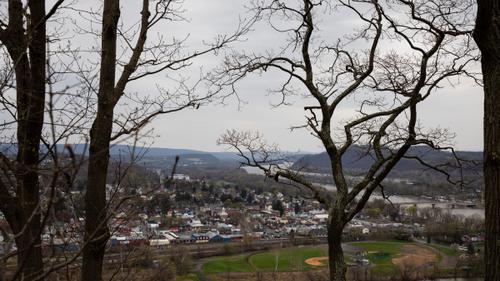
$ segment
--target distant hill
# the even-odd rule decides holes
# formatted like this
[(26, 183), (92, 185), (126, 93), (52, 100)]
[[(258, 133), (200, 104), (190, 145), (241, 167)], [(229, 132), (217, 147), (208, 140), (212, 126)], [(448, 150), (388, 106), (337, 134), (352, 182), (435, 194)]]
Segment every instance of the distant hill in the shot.
[[(208, 152), (199, 150), (171, 148), (149, 147), (135, 147), (135, 155), (139, 155), (141, 160), (138, 162), (148, 166), (153, 167), (169, 165), (173, 164), (177, 155), (181, 159), (179, 164), (186, 165), (218, 166), (224, 163), (237, 163), (241, 158), (234, 152), (228, 152), (224, 151), (220, 152)], [(110, 146), (110, 157), (116, 159), (120, 157), (126, 161), (128, 155), (132, 153), (133, 146), (123, 144)], [(17, 145), (15, 144), (0, 143), (0, 152), (13, 156), (17, 153)], [(70, 144), (74, 153), (78, 155), (88, 155), (88, 144)], [(57, 146), (59, 152), (64, 152), (64, 145), (61, 144)], [(45, 147), (41, 146), (41, 151), (46, 151)]]
[[(161, 157), (181, 155), (192, 154), (211, 154), (221, 159), (233, 159), (237, 158), (236, 153), (228, 152), (207, 152), (198, 150), (188, 149), (162, 148), (156, 147), (136, 147), (135, 150), (136, 153), (140, 153), (147, 157)], [(129, 154), (132, 150), (132, 146), (126, 145), (113, 145), (110, 149), (110, 156), (124, 155)], [(88, 155), (88, 144), (70, 144), (75, 154), (82, 155)], [(8, 154), (13, 154), (17, 153), (17, 148), (16, 144), (12, 144), (0, 143), (0, 152)], [(61, 144), (57, 146), (59, 151), (63, 151), (64, 145)], [(41, 150), (44, 151), (45, 147), (41, 146)]]
[[(375, 157), (373, 152), (367, 154), (363, 148), (358, 146), (353, 146), (342, 156), (342, 161), (343, 167), (346, 171), (354, 173), (362, 173), (368, 170), (374, 162)], [(293, 169), (299, 169), (309, 171), (327, 173), (331, 173), (330, 164), (330, 160), (326, 152), (322, 153), (306, 155), (296, 161), (292, 166)], [(450, 152), (434, 150), (428, 147), (417, 146), (411, 148), (407, 155), (410, 156), (417, 156), (432, 164), (437, 164), (454, 163), (453, 156)], [(402, 159), (393, 170), (396, 173), (404, 173), (424, 170), (426, 167), (422, 166), (417, 160), (407, 159)], [(461, 158), (478, 162), (482, 162), (483, 152), (473, 152), (461, 151), (456, 154)], [(469, 171), (479, 172), (482, 168), (481, 164), (475, 165), (467, 165), (466, 169)]]
[[(140, 154), (146, 157), (161, 157), (181, 155), (190, 154), (206, 154), (206, 152), (196, 150), (186, 149), (163, 148), (153, 147), (136, 147), (135, 152)], [(126, 155), (132, 152), (133, 147), (128, 145), (113, 145), (110, 149), (110, 155), (113, 156), (122, 155)], [(70, 144), (76, 154), (83, 154), (88, 155), (88, 144)]]
[[(235, 162), (241, 160), (241, 157), (235, 152), (226, 151), (218, 152), (211, 152), (189, 149), (168, 148), (152, 147), (135, 147), (135, 154), (148, 158), (159, 158), (180, 156), (193, 155), (204, 155), (208, 157), (212, 156), (221, 161), (231, 161)], [(113, 145), (110, 149), (110, 156), (113, 157), (129, 155), (132, 151), (133, 146), (127, 145), (123, 145)], [(17, 153), (17, 145), (15, 144), (0, 143), (0, 152), (9, 155), (13, 155)], [(80, 155), (88, 155), (88, 144), (70, 144), (75, 154)], [(308, 154), (303, 152), (288, 152), (284, 154), (292, 161), (295, 161), (301, 157)], [(64, 151), (64, 144), (60, 144), (57, 149), (61, 152)], [(41, 151), (45, 151), (45, 147), (41, 146)]]
[[(170, 157), (192, 155), (204, 155), (208, 157), (212, 156), (220, 160), (233, 160), (238, 159), (238, 155), (236, 153), (228, 152), (209, 152), (197, 150), (189, 149), (168, 148), (152, 147), (136, 147), (135, 149), (136, 153), (139, 153), (145, 157), (149, 158), (162, 157)], [(132, 150), (132, 146), (126, 145), (115, 145), (110, 148), (110, 155), (113, 156), (121, 155), (125, 155), (129, 154)], [(76, 154), (84, 154), (88, 155), (88, 146), (84, 144), (73, 144), (71, 145)]]

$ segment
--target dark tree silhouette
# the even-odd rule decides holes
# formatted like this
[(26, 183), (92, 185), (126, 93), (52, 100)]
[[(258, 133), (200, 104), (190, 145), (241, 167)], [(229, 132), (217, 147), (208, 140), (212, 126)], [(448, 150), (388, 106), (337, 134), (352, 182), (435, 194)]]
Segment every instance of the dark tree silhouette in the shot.
[[(220, 138), (219, 143), (231, 146), (239, 151), (243, 164), (258, 167), (270, 178), (288, 183), (300, 189), (302, 193), (314, 198), (325, 206), (329, 215), (327, 222), (328, 234), (330, 280), (344, 281), (347, 269), (341, 244), (344, 227), (361, 211), (371, 196), (401, 159), (412, 159), (428, 167), (446, 174), (446, 171), (410, 153), (410, 148), (418, 145), (454, 152), (453, 148), (443, 145), (450, 136), (445, 131), (424, 129), (419, 123), (418, 106), (451, 78), (468, 75), (468, 66), (478, 58), (470, 43), (473, 23), (472, 4), (465, 1), (424, 0), (372, 1), (337, 1), (336, 9), (352, 13), (352, 18), (360, 20), (355, 33), (339, 38), (335, 43), (320, 37), (329, 26), (319, 28), (317, 23), (330, 16), (329, 1), (313, 0), (287, 1), (263, 1), (255, 1), (255, 9), (271, 26), (276, 32), (288, 34), (288, 40), (282, 49), (270, 50), (263, 54), (240, 53), (228, 58), (220, 76), (213, 79), (222, 84), (233, 84), (253, 72), (261, 73), (276, 71), (284, 74), (284, 82), (277, 87), (276, 92), (282, 97), (280, 104), (286, 104), (290, 95), (305, 95), (312, 104), (304, 108), (307, 124), (293, 128), (307, 128), (322, 144), (329, 157), (331, 174), (335, 187), (335, 193), (329, 192), (323, 187), (310, 181), (300, 170), (293, 170), (282, 165), (284, 157), (276, 146), (266, 143), (259, 134), (230, 130)], [(344, 154), (355, 146), (363, 150), (361, 157), (368, 156), (374, 160), (356, 181), (350, 181), (341, 161)], [(339, 114), (343, 105), (356, 103), (356, 111), (348, 121)], [(461, 165), (458, 158), (456, 165)]]
[[(201, 105), (214, 99), (220, 92), (220, 88), (209, 89), (203, 94), (198, 94), (183, 81), (178, 82), (178, 89), (174, 91), (159, 89), (161, 96), (153, 99), (144, 98), (140, 99), (143, 104), (135, 110), (122, 114), (115, 113), (120, 101), (128, 96), (126, 91), (128, 84), (140, 79), (163, 72), (179, 70), (189, 66), (195, 58), (224, 48), (247, 32), (252, 22), (241, 22), (232, 34), (218, 36), (213, 43), (208, 43), (204, 49), (188, 53), (182, 53), (183, 41), (166, 42), (160, 39), (147, 43), (148, 32), (160, 22), (181, 20), (179, 6), (182, 1), (174, 0), (143, 0), (138, 30), (128, 35), (119, 26), (121, 8), (119, 0), (104, 0), (102, 15), (95, 14), (91, 15), (102, 19), (101, 41), (101, 56), (98, 86), (93, 91), (97, 93), (97, 111), (90, 132), (89, 162), (87, 190), (85, 196), (85, 245), (83, 250), (82, 271), (82, 280), (87, 281), (101, 280), (105, 246), (109, 236), (109, 230), (107, 226), (109, 215), (106, 194), (107, 173), (109, 161), (109, 149), (112, 141), (118, 141), (123, 137), (136, 133), (147, 125), (156, 116), (180, 111), (189, 108), (197, 108)], [(128, 59), (123, 60), (124, 56), (117, 57), (117, 47), (125, 48)], [(119, 35), (127, 44), (121, 47), (117, 45)]]
[(500, 96), (500, 2), (495, 0), (477, 0), (478, 10), (474, 34), (474, 38), (480, 48), (482, 55), (482, 66), (484, 90), (484, 160), (485, 194), (485, 222), (486, 226), (485, 259), (486, 268), (485, 273), (485, 280), (492, 281), (500, 281), (500, 275), (500, 166), (500, 147), (499, 143), (500, 135), (500, 104), (499, 100)]
[[(3, 173), (0, 177), (0, 210), (4, 215), (13, 233), (17, 249), (17, 262), (18, 268), (13, 277), (25, 280), (33, 280), (39, 273), (43, 272), (43, 266), (40, 237), (43, 229), (40, 193), (39, 167), (41, 158), (40, 147), (42, 143), (42, 132), (44, 121), (46, 94), (46, 42), (47, 38), (46, 27), (47, 21), (55, 12), (63, 1), (57, 1), (47, 14), (45, 1), (29, 1), (11, 0), (5, 4), (9, 6), (0, 20), (0, 48), (6, 49), (2, 71), (0, 86), (2, 108), (1, 111), (10, 114), (16, 127), (15, 148), (15, 159), (0, 151), (0, 166)], [(9, 123), (6, 119), (0, 127), (1, 132), (8, 131)], [(9, 90), (15, 91), (15, 99), (11, 102), (8, 97)]]

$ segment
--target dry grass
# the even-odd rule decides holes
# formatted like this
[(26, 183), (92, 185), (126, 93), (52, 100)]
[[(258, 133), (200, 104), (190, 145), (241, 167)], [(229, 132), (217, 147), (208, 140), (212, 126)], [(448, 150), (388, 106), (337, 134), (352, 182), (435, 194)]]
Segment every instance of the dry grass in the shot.
[(429, 249), (420, 246), (414, 245), (403, 245), (403, 251), (402, 256), (392, 259), (392, 263), (398, 267), (407, 266), (409, 265), (416, 268), (421, 268), (433, 264), (437, 263), (440, 257), (436, 253)]

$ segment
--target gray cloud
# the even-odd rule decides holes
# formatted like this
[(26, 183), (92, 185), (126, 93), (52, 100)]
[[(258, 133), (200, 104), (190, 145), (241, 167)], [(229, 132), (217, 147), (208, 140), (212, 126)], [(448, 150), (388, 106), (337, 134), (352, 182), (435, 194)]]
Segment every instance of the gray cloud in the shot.
[[(214, 142), (225, 129), (259, 130), (272, 142), (278, 143), (287, 150), (322, 151), (321, 144), (305, 130), (290, 132), (289, 127), (304, 123), (303, 113), (304, 101), (300, 100), (292, 105), (274, 109), (270, 104), (274, 97), (267, 95), (266, 90), (277, 86), (276, 76), (265, 76), (251, 78), (240, 87), (241, 94), (248, 102), (239, 112), (236, 105), (203, 107), (196, 111), (189, 111), (169, 116), (163, 116), (154, 121), (152, 126), (159, 135), (155, 142), (156, 146), (195, 148), (209, 150), (222, 150)], [(455, 146), (463, 150), (482, 150), (482, 89), (472, 83), (468, 82), (454, 88), (448, 87), (437, 92), (428, 100), (419, 106), (421, 123), (427, 127), (447, 128), (456, 133)], [(221, 0), (207, 1), (186, 1), (187, 14), (193, 26), (199, 26), (199, 30), (193, 31), (193, 36), (201, 36), (195, 32), (200, 31), (203, 36), (209, 33), (226, 32), (238, 21), (238, 14), (244, 15), (242, 5), (248, 1)], [(261, 51), (265, 48), (272, 48), (281, 43), (275, 33), (268, 28), (258, 26), (245, 43), (241, 44), (241, 49)], [(338, 13), (321, 21), (322, 40), (335, 41), (339, 35), (338, 30), (347, 30), (354, 21), (349, 15), (341, 16)], [(218, 57), (209, 57), (210, 63), (217, 62)], [(350, 111), (347, 108), (344, 112), (348, 115)]]
[[(249, 102), (240, 108), (234, 99), (230, 100), (227, 105), (212, 105), (204, 106), (197, 110), (189, 110), (156, 118), (149, 127), (155, 130), (146, 141), (154, 140), (154, 146), (199, 149), (211, 151), (217, 151), (225, 149), (216, 145), (216, 139), (227, 129), (250, 130), (258, 130), (271, 142), (278, 143), (284, 150), (322, 151), (321, 144), (305, 130), (289, 131), (291, 126), (301, 125), (304, 121), (303, 106), (309, 104), (309, 99), (293, 98), (293, 105), (274, 108), (270, 105), (280, 100), (278, 96), (268, 95), (267, 89), (279, 87), (280, 76), (273, 74), (260, 76), (253, 75), (239, 85), (240, 97)], [(424, 126), (447, 128), (457, 135), (455, 141), (457, 148), (464, 150), (482, 150), (482, 123), (483, 105), (482, 89), (468, 81), (454, 88), (448, 87), (437, 92), (428, 100), (420, 105), (420, 120)], [(250, 2), (246, 0), (185, 0), (182, 6), (185, 10), (184, 17), (189, 21), (165, 24), (161, 25), (152, 32), (149, 40), (153, 40), (158, 36), (183, 38), (189, 34), (189, 38), (186, 42), (187, 52), (199, 48), (219, 34), (231, 33), (240, 19), (247, 17), (245, 5)], [(237, 43), (233, 47), (250, 52), (262, 52), (282, 44), (285, 38), (272, 30), (266, 25), (260, 22), (244, 41)], [(336, 11), (320, 20), (320, 37), (316, 41), (334, 42), (357, 23), (353, 16), (343, 11)], [(147, 95), (155, 95), (156, 83), (170, 87), (174, 86), (172, 81), (165, 78), (167, 74), (175, 77), (178, 73), (164, 73), (131, 83), (126, 91)], [(132, 26), (139, 20), (140, 1), (122, 0), (122, 23), (126, 26)], [(222, 56), (208, 55), (199, 59), (192, 67), (181, 72), (183, 76), (197, 78), (200, 66), (207, 70), (220, 63)], [(99, 40), (90, 40), (88, 36), (73, 35), (71, 39), (72, 44), (86, 48), (98, 44)], [(99, 8), (100, 1), (81, 1), (77, 4), (80, 9)], [(351, 104), (347, 104), (342, 109), (339, 117), (347, 119), (352, 112)], [(86, 25), (85, 21), (75, 19), (77, 25)], [(68, 32), (74, 32), (68, 25)]]

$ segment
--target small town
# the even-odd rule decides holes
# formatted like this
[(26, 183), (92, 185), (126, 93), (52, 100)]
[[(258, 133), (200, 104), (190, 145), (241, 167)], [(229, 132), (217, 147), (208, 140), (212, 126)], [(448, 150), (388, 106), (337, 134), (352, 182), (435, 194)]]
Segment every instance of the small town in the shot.
[[(189, 257), (190, 261), (182, 271), (193, 272), (192, 264), (202, 263), (200, 270), (193, 273), (197, 278), (204, 279), (212, 259), (222, 256), (293, 248), (320, 249), (328, 240), (328, 214), (323, 205), (312, 199), (294, 197), (278, 192), (261, 192), (225, 182), (221, 188), (219, 181), (206, 181), (192, 178), (185, 174), (173, 174), (171, 180), (162, 181), (160, 188), (152, 190), (142, 187), (136, 189), (137, 208), (131, 205), (124, 206), (116, 212), (110, 220), (109, 226), (111, 233), (106, 246), (109, 258), (105, 263), (110, 267), (126, 264), (141, 264), (154, 270), (162, 260), (181, 248)], [(351, 246), (368, 241), (391, 241), (377, 243), (392, 243), (417, 246), (430, 257), (418, 264), (421, 268), (438, 267), (440, 255), (447, 256), (442, 251), (448, 253), (446, 265), (453, 273), (442, 268), (433, 275), (438, 276), (468, 276), (478, 271), (477, 258), (484, 249), (484, 217), (476, 201), (454, 201), (441, 195), (436, 198), (423, 195), (419, 197), (408, 197), (416, 202), (393, 203), (388, 199), (376, 198), (366, 204), (365, 210), (358, 214), (343, 230), (343, 240), (347, 247), (348, 264), (353, 272), (379, 266), (370, 253), (361, 247)], [(61, 209), (55, 214), (58, 220), (48, 223), (42, 236), (42, 247), (45, 254), (60, 258), (77, 253), (81, 250), (82, 217), (75, 221), (68, 213), (76, 210)], [(107, 199), (127, 193), (126, 189), (107, 184)], [(194, 165), (201, 165), (203, 161), (199, 160), (196, 164), (186, 164), (184, 169), (192, 169)], [(7, 249), (8, 244), (2, 243), (4, 251), (15, 251), (15, 247)], [(325, 264), (312, 258), (320, 269)], [(231, 272), (232, 268), (224, 268), (223, 275)], [(75, 191), (70, 197), (75, 198), (82, 195)], [(145, 248), (154, 253), (145, 255)], [(378, 275), (368, 274), (373, 279)], [(127, 252), (127, 259), (122, 258)]]
[(0, 2), (0, 281), (500, 281), (500, 0), (5, 0)]

